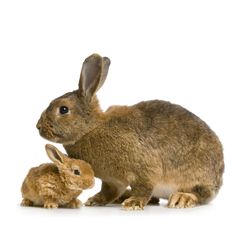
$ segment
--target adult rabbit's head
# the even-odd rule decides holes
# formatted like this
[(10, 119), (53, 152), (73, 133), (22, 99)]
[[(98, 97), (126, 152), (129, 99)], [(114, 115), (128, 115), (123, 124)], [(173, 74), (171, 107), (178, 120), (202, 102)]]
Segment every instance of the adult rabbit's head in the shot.
[(96, 92), (103, 84), (106, 78), (110, 64), (110, 60), (106, 57), (102, 57), (97, 54), (93, 54), (85, 59), (82, 67), (78, 89), (72, 92), (67, 93), (53, 100), (42, 114), (37, 124), (37, 128), (38, 128), (41, 136), (51, 141), (66, 144), (73, 144), (81, 137), (95, 128), (102, 119), (102, 113), (96, 96)]

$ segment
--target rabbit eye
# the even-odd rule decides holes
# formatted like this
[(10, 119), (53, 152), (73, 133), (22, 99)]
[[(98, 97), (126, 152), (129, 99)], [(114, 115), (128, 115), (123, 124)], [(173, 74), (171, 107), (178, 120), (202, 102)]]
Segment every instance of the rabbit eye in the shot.
[(65, 114), (69, 112), (69, 108), (65, 106), (61, 106), (60, 109), (60, 114)]
[(77, 169), (75, 170), (74, 171), (75, 176), (76, 175), (80, 175), (80, 171)]

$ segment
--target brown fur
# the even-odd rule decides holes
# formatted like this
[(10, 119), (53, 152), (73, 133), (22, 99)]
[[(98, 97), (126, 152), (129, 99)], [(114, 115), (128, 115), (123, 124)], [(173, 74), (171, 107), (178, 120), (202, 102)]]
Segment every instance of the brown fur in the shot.
[[(95, 53), (85, 60), (82, 68), (79, 89), (54, 100), (43, 113), (37, 125), (41, 135), (47, 139), (63, 144), (70, 157), (83, 159), (91, 164), (96, 176), (102, 180), (102, 188), (100, 192), (88, 200), (86, 205), (104, 205), (117, 200), (125, 192), (127, 185), (131, 187), (130, 197), (123, 202), (124, 209), (141, 209), (150, 201), (151, 197), (162, 198), (169, 198), (169, 207), (190, 207), (200, 203), (204, 203), (212, 199), (218, 191), (222, 183), (222, 176), (224, 167), (222, 146), (216, 134), (199, 118), (182, 107), (168, 102), (157, 100), (144, 102), (131, 106), (112, 106), (106, 112), (102, 112), (95, 94), (105, 79), (110, 63), (107, 58), (103, 58)], [(63, 115), (58, 112), (60, 106), (68, 106), (69, 112)]]
[[(59, 206), (74, 208), (77, 208), (81, 206), (81, 202), (76, 198), (81, 194), (82, 190), (92, 187), (94, 182), (94, 174), (89, 164), (81, 160), (70, 159), (65, 155), (63, 154), (53, 146), (48, 144), (46, 148), (49, 158), (55, 163), (49, 163), (43, 164), (37, 167), (31, 168), (22, 185), (21, 189), (23, 198), (22, 203), (23, 206), (43, 206), (46, 208), (56, 208)], [(81, 174), (79, 175), (75, 175), (74, 170), (79, 170)]]

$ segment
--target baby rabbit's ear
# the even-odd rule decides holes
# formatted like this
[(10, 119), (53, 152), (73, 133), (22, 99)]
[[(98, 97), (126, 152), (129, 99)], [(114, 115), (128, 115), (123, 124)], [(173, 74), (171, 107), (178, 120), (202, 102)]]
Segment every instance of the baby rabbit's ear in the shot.
[(64, 154), (60, 152), (57, 148), (52, 145), (48, 144), (46, 144), (45, 148), (48, 156), (54, 163), (58, 165), (62, 165), (64, 162)]
[(105, 82), (110, 64), (110, 59), (106, 57), (101, 57), (100, 55), (96, 54), (92, 54), (92, 55), (85, 59), (85, 60), (82, 67), (79, 84), (79, 94), (84, 97), (89, 101), (90, 101), (93, 96), (96, 92), (103, 84)]

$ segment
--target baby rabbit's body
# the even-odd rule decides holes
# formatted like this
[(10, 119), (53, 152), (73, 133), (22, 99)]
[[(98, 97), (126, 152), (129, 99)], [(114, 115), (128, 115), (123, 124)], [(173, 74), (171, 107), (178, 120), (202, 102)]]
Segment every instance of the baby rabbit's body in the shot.
[[(82, 190), (91, 187), (93, 184), (93, 173), (90, 168), (88, 164), (83, 161), (77, 160), (68, 160), (68, 157), (64, 156), (63, 165), (59, 163), (56, 164), (52, 163), (43, 164), (37, 167), (31, 168), (22, 185), (22, 195), (23, 199), (22, 204), (24, 206), (43, 206), (46, 208), (56, 208), (60, 206), (72, 208), (77, 208), (81, 206), (81, 202), (76, 198), (81, 194)], [(78, 170), (80, 166), (81, 171), (85, 172), (82, 178), (78, 174), (76, 177), (74, 173), (70, 173), (71, 169), (66, 167), (73, 166)], [(47, 144), (47, 148), (53, 148), (56, 150), (53, 146)], [(55, 153), (53, 154), (48, 151), (50, 155), (55, 155)], [(54, 159), (55, 163), (58, 161)], [(70, 165), (72, 161), (74, 164)], [(57, 150), (58, 154), (60, 152)], [(59, 155), (63, 155), (62, 153)]]
[[(52, 101), (49, 106), (42, 114), (37, 126), (41, 135), (46, 139), (63, 144), (70, 157), (82, 159), (90, 163), (94, 170), (96, 176), (102, 180), (102, 187), (100, 192), (87, 201), (85, 205), (103, 205), (124, 199), (123, 205), (124, 209), (141, 209), (150, 201), (157, 198), (169, 198), (168, 206), (178, 208), (191, 207), (199, 203), (204, 203), (213, 198), (221, 186), (224, 167), (222, 147), (220, 142), (215, 134), (203, 121), (193, 114), (180, 106), (158, 100), (142, 102), (133, 106), (112, 106), (105, 112), (101, 111), (95, 92), (102, 86), (106, 78), (110, 62), (108, 58), (93, 54), (84, 61), (81, 74), (78, 90), (66, 94)], [(128, 191), (127, 187), (132, 187)]]

